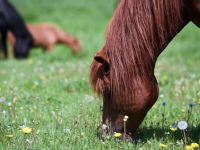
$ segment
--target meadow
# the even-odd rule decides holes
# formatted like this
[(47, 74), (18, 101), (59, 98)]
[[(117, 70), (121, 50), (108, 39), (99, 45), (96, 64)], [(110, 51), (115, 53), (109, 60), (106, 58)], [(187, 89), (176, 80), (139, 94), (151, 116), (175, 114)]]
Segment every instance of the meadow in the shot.
[[(183, 31), (174, 39), (158, 59), (155, 72), (157, 78), (160, 85), (160, 97), (155, 105), (148, 114), (145, 120), (138, 131), (133, 143), (120, 142), (117, 138), (108, 136), (106, 141), (99, 140), (97, 128), (101, 122), (101, 113), (102, 102), (92, 91), (89, 84), (89, 69), (94, 55), (103, 45), (105, 38), (106, 27), (112, 15), (115, 8), (115, 1), (101, 0), (21, 0), (11, 0), (25, 19), (27, 23), (52, 23), (59, 26), (69, 33), (81, 38), (84, 48), (83, 53), (76, 55), (72, 54), (70, 50), (63, 46), (55, 46), (53, 53), (45, 53), (39, 48), (32, 50), (30, 56), (27, 60), (17, 60), (13, 59), (5, 60), (0, 60), (0, 149), (5, 150), (28, 149), (41, 150), (60, 150), (62, 149), (71, 150), (127, 149), (146, 150), (167, 149), (182, 150), (184, 146), (183, 132), (176, 128), (177, 122), (184, 120), (188, 122), (188, 127), (186, 131), (187, 144), (196, 143), (200, 143), (200, 55), (200, 31), (196, 26), (191, 23), (185, 27)], [(21, 130), (25, 127), (29, 127), (32, 131), (25, 133)], [(172, 130), (172, 126), (177, 130)]]

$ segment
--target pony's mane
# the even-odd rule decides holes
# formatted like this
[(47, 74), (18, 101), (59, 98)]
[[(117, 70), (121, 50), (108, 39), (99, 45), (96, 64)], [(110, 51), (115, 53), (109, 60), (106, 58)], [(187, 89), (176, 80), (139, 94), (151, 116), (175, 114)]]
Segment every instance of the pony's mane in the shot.
[(184, 4), (183, 0), (121, 0), (121, 1), (116, 10), (108, 29), (106, 41), (105, 50), (107, 52), (110, 59), (111, 67), (110, 73), (112, 94), (112, 98), (116, 104), (121, 101), (129, 103), (129, 101), (133, 100), (134, 93), (130, 93), (130, 91), (134, 91), (134, 88), (137, 88), (137, 84), (144, 78), (145, 79), (148, 75), (151, 76), (154, 74), (154, 69), (156, 60), (158, 56), (161, 52), (167, 45), (170, 40), (181, 30), (184, 24), (183, 11), (184, 13)]

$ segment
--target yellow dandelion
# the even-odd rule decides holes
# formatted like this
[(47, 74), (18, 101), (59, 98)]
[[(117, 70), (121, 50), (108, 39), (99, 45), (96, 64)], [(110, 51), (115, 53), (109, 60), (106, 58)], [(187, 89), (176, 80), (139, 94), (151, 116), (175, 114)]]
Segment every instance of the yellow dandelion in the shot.
[(23, 127), (25, 128), (22, 128), (22, 132), (26, 134), (30, 134), (32, 132), (32, 128), (27, 127)]
[(169, 129), (173, 132), (177, 131), (177, 128), (172, 127)]
[(4, 135), (9, 138), (13, 138), (15, 136), (11, 134), (7, 134), (9, 135)]
[(194, 150), (194, 148), (192, 146), (188, 145), (185, 147), (185, 150)]
[(163, 144), (158, 145), (162, 148), (167, 148), (168, 146), (169, 145)]
[(197, 103), (200, 105), (200, 101), (199, 99)]
[(199, 148), (199, 144), (195, 143), (193, 143), (192, 142), (191, 147), (195, 148)]
[(115, 133), (114, 136), (115, 138), (119, 138), (123, 135), (120, 133)]
[(187, 111), (185, 109), (181, 109), (181, 112), (185, 113)]
[(32, 65), (33, 64), (33, 60), (31, 59), (29, 59), (28, 62), (29, 65)]

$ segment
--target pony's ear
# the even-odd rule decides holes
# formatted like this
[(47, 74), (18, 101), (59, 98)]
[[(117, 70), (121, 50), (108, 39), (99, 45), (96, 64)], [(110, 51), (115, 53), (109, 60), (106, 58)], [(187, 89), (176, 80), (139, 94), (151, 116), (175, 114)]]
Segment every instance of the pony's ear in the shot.
[(103, 64), (109, 65), (109, 59), (107, 55), (104, 51), (101, 51), (97, 53), (94, 57), (95, 60), (100, 63)]
[(107, 53), (105, 51), (101, 50), (101, 51), (97, 53), (94, 57), (94, 61), (95, 59), (97, 62), (102, 64), (103, 68), (105, 73), (108, 73), (110, 69), (110, 63)]

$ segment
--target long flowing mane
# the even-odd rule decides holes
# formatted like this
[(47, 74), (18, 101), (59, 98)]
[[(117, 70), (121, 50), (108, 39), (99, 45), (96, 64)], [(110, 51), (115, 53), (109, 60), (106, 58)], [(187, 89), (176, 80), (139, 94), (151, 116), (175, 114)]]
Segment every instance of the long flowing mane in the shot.
[[(185, 1), (181, 0), (121, 0), (117, 8), (109, 26), (106, 39), (106, 43), (104, 47), (104, 50), (107, 54), (110, 60), (110, 75), (112, 94), (112, 99), (115, 107), (120, 107), (121, 103), (128, 105), (130, 101), (134, 98), (134, 94), (129, 92), (134, 90), (143, 79), (148, 79), (148, 76), (154, 76), (154, 69), (156, 60), (158, 56), (167, 45), (172, 39), (186, 24), (188, 22), (186, 18), (183, 17)], [(94, 64), (93, 68), (99, 66), (96, 64)]]

